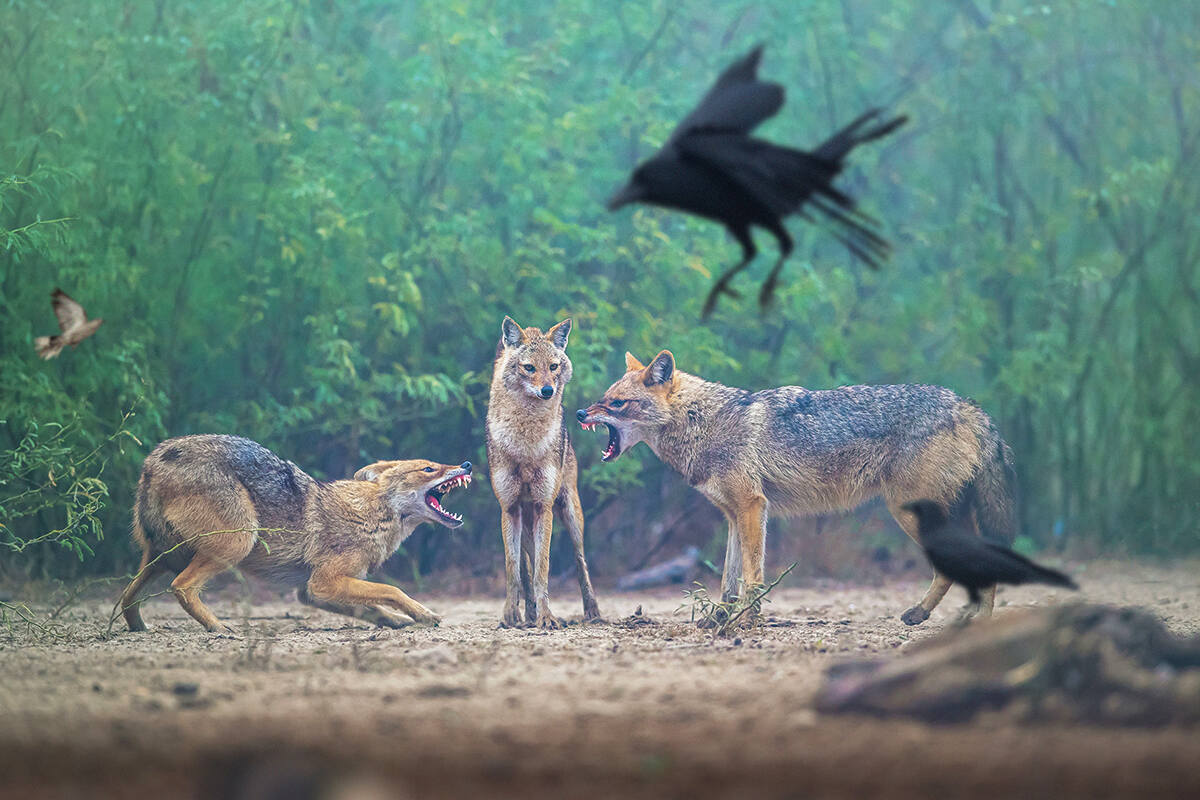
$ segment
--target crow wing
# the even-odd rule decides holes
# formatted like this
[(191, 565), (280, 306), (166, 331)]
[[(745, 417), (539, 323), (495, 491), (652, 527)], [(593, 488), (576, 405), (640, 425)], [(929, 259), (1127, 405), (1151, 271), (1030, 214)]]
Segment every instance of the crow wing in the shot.
[(85, 324), (87, 320), (86, 313), (81, 305), (60, 289), (56, 288), (52, 294), (52, 305), (60, 328), (64, 333), (74, 328)]
[(669, 144), (688, 134), (696, 132), (719, 132), (747, 134), (764, 121), (777, 113), (784, 103), (785, 91), (781, 84), (759, 81), (756, 74), (764, 46), (760, 45), (748, 54), (728, 67), (700, 102), (674, 130), (668, 140)]
[(767, 141), (736, 134), (713, 134), (690, 134), (677, 141), (674, 147), (683, 157), (702, 164), (727, 178), (778, 217), (798, 212), (803, 204), (809, 202), (842, 228), (832, 232), (848, 249), (873, 269), (878, 269), (880, 261), (886, 259), (891, 245), (870, 227), (878, 224), (874, 219), (856, 210), (854, 199), (832, 186), (832, 179), (841, 171), (841, 165), (804, 151), (775, 145)]
[(829, 192), (845, 197), (830, 185), (830, 179), (837, 173), (836, 165), (798, 150), (777, 146), (765, 141), (738, 134), (696, 133), (681, 138), (675, 146), (685, 159), (697, 161), (718, 172), (781, 217), (793, 212), (816, 191)]
[(1018, 583), (1041, 582), (1073, 588), (1077, 588), (1075, 582), (1064, 573), (1042, 566), (1002, 545), (984, 541), (984, 545), (991, 553), (995, 563), (999, 565), (1002, 561), (1005, 572), (1015, 577), (1009, 578), (1006, 582)]
[(980, 541), (957, 537), (950, 539), (925, 542), (925, 550), (930, 562), (936, 570), (955, 582), (968, 586), (982, 587), (996, 582), (995, 564), (988, 554), (977, 546)]

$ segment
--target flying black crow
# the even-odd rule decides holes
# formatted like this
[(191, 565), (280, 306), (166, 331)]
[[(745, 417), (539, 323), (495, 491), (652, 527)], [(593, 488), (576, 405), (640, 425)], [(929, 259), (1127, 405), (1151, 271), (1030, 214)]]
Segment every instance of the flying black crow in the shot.
[(739, 296), (728, 284), (758, 253), (750, 233), (752, 224), (767, 229), (778, 241), (781, 256), (760, 290), (760, 305), (769, 305), (782, 264), (794, 247), (781, 219), (795, 212), (811, 220), (802, 208), (807, 202), (835, 223), (834, 235), (871, 268), (877, 269), (891, 246), (871, 228), (878, 223), (856, 209), (854, 200), (831, 184), (844, 167), (843, 159), (855, 146), (887, 135), (906, 122), (904, 115), (863, 130), (882, 111), (871, 108), (811, 152), (780, 146), (748, 135), (756, 126), (777, 113), (784, 103), (784, 88), (779, 84), (760, 81), (756, 74), (764, 47), (760, 45), (726, 69), (694, 110), (677, 127), (659, 151), (635, 169), (629, 182), (608, 201), (609, 211), (635, 201), (677, 209), (723, 223), (743, 249), (743, 260), (720, 277), (708, 295), (703, 314), (708, 316), (721, 293)]
[(942, 506), (930, 500), (917, 500), (901, 507), (917, 516), (921, 544), (931, 565), (941, 574), (965, 588), (971, 601), (977, 605), (980, 601), (979, 590), (1000, 583), (1011, 584), (1042, 583), (1078, 590), (1076, 583), (1068, 576), (1055, 570), (1041, 566), (1005, 547), (985, 540), (967, 526), (968, 520), (957, 515), (950, 517)]

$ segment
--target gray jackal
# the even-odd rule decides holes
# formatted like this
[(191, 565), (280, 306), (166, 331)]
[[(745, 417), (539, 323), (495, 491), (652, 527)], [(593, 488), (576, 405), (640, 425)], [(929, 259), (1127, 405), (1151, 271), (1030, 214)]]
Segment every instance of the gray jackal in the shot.
[[(920, 385), (850, 386), (820, 392), (792, 386), (755, 392), (724, 386), (677, 370), (671, 352), (663, 350), (646, 366), (626, 353), (627, 372), (606, 391), (602, 399), (576, 414), (586, 429), (603, 422), (610, 433), (604, 460), (611, 460), (641, 440), (724, 513), (730, 525), (722, 587), (726, 599), (736, 596), (743, 575), (747, 586), (763, 584), (764, 542), (768, 512), (792, 516), (848, 509), (880, 494), (905, 533), (920, 542), (916, 517), (903, 504), (927, 497), (948, 508), (971, 486), (969, 512), (972, 525), (986, 537), (1008, 544), (1015, 536), (1011, 453), (990, 419), (977, 405), (942, 387)], [(952, 583), (938, 572), (923, 599), (901, 615), (912, 626), (925, 620)], [(980, 610), (991, 613), (995, 586), (984, 591)]]

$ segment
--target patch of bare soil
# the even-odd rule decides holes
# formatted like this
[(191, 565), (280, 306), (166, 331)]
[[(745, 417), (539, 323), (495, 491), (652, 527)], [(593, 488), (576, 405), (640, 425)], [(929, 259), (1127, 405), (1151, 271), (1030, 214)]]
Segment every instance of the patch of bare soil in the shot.
[[(166, 595), (148, 601), (143, 612), (151, 631), (131, 635), (119, 623), (105, 636), (109, 605), (94, 601), (70, 608), (53, 636), (19, 625), (0, 630), (0, 797), (448, 798), (453, 797), (701, 797), (1200, 796), (1200, 729), (1021, 725), (997, 716), (953, 726), (817, 715), (812, 702), (827, 667), (846, 658), (899, 653), (953, 623), (963, 597), (957, 589), (922, 627), (907, 628), (897, 618), (926, 588), (915, 580), (866, 586), (821, 581), (773, 592), (766, 610), (774, 622), (734, 637), (715, 638), (678, 616), (679, 590), (600, 595), (608, 623), (550, 631), (497, 629), (501, 599), (416, 596), (445, 617), (441, 627), (380, 630), (280, 599), (250, 604), (238, 593), (216, 593), (213, 608), (240, 631), (236, 637), (207, 634)], [(1073, 568), (1083, 587), (1078, 600), (1146, 607), (1178, 634), (1200, 633), (1200, 563), (1170, 567), (1095, 562)], [(1066, 601), (1063, 591), (1027, 587), (1002, 590), (997, 613)], [(578, 596), (562, 590), (553, 608), (578, 620)]]

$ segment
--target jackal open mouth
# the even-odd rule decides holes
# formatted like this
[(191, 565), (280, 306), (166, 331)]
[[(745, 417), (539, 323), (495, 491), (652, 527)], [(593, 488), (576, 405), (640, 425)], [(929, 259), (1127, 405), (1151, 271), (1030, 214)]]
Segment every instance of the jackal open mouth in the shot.
[(463, 473), (447, 479), (427, 491), (425, 495), (425, 503), (436, 512), (442, 521), (450, 527), (459, 527), (462, 523), (462, 517), (443, 508), (440, 501), (453, 488), (469, 486), (472, 476), (468, 473)]
[(606, 462), (617, 458), (622, 452), (619, 432), (615, 427), (607, 423), (581, 423), (581, 427), (585, 430), (594, 430), (598, 424), (603, 424), (607, 427), (609, 434), (609, 440), (607, 446), (601, 455), (602, 461)]

